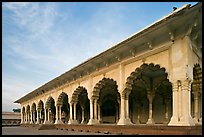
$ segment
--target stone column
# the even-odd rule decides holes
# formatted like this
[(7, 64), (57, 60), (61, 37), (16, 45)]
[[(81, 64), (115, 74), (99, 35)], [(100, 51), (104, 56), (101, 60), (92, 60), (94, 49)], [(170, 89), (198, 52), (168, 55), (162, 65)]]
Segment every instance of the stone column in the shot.
[(70, 119), (73, 120), (73, 112), (72, 109), (73, 111), (72, 105), (73, 107), (73, 103), (71, 103), (70, 106)]
[(74, 120), (76, 120), (76, 103), (74, 103)]
[[(193, 119), (195, 124), (198, 124), (198, 90), (197, 92), (196, 88), (197, 90), (196, 85), (193, 84), (193, 88), (194, 100), (194, 118)], [(194, 88), (194, 86), (195, 86), (195, 87)]]
[(36, 124), (37, 124), (41, 123), (39, 121), (39, 110), (37, 108), (37, 119)]
[(94, 115), (93, 111), (93, 107), (94, 99), (90, 99), (90, 118), (88, 124), (89, 125), (95, 124)]
[(50, 109), (48, 109), (48, 114), (47, 112), (48, 117), (47, 115), (48, 120), (46, 121), (50, 122)]
[(58, 124), (59, 118), (59, 111), (58, 110), (59, 106), (57, 104), (56, 107), (56, 117), (55, 124)]
[(44, 111), (45, 115), (44, 113), (45, 116), (44, 123), (45, 125), (47, 121), (47, 109), (45, 107)]
[(21, 108), (21, 124), (25, 123), (24, 122), (23, 116), (23, 112)]
[(121, 110), (120, 108), (121, 112), (120, 110), (121, 114), (120, 112), (120, 118), (117, 124), (118, 125), (129, 125), (133, 123), (130, 121), (129, 115), (127, 111), (129, 111), (128, 100), (128, 98), (127, 98), (129, 94), (127, 92), (125, 96), (125, 93), (123, 97), (122, 95), (121, 102)]
[(33, 122), (33, 111), (31, 111), (30, 114), (31, 115), (30, 124), (34, 123)]
[(72, 106), (73, 104), (74, 103), (70, 102), (70, 116), (68, 124), (72, 124), (73, 118)]
[(27, 114), (27, 123), (30, 123), (30, 111), (28, 111)]
[(97, 99), (94, 99), (94, 119), (97, 120)]
[(178, 100), (179, 102), (178, 93), (178, 81), (176, 82), (172, 82), (172, 88), (173, 96), (172, 100), (173, 104), (173, 111), (172, 109), (173, 113), (171, 119), (168, 125), (171, 126), (179, 126), (179, 123), (178, 118), (179, 120), (178, 113), (178, 108), (179, 110), (178, 105)]
[(154, 96), (154, 92), (153, 94), (154, 91), (149, 92), (151, 91), (149, 91), (147, 96), (149, 101), (149, 116), (148, 120), (146, 124), (152, 124), (150, 125), (154, 124), (154, 121), (152, 116), (153, 112), (152, 107), (152, 103)]
[(199, 124), (203, 125), (202, 124), (202, 83), (200, 83), (199, 87), (200, 85), (199, 89), (200, 91), (199, 92), (201, 93), (200, 100), (200, 113)]
[(62, 106), (60, 104), (59, 109), (59, 122), (62, 123), (63, 123), (62, 120), (62, 114), (61, 110)]
[(25, 123), (27, 123), (27, 112), (25, 112)]
[(33, 114), (33, 121), (34, 125), (36, 121), (35, 118), (36, 120), (35, 116), (35, 112), (36, 112), (34, 109)]
[(191, 90), (191, 83), (190, 81), (186, 79), (187, 80), (182, 81), (182, 87), (181, 85), (182, 93), (182, 115), (180, 119), (180, 124), (183, 126), (193, 126), (196, 124), (193, 121), (193, 120), (190, 113), (191, 97), (190, 90), (191, 92), (190, 88)]
[[(70, 105), (70, 119), (68, 123), (69, 124), (78, 124), (77, 120), (76, 119), (76, 102), (71, 102)], [(73, 112), (73, 108), (74, 107), (74, 115)], [(75, 105), (73, 106), (71, 105)]]
[(99, 104), (97, 105), (98, 109), (98, 118), (99, 124), (101, 122), (100, 113), (100, 105)]

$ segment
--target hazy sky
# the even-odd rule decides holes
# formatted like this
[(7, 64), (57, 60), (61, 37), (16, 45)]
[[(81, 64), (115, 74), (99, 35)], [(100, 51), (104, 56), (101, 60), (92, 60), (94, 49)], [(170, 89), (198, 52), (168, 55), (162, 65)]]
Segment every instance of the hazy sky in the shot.
[(13, 108), (20, 108), (20, 105), (13, 102), (56, 77), (76, 66), (88, 59), (113, 46), (117, 43), (125, 39), (131, 35), (173, 11), (173, 7), (179, 7), (188, 4), (194, 5), (197, 2), (128, 2), (98, 2), (94, 3), (90, 2), (54, 2), (42, 2), (28, 3), (24, 2), (18, 3), (12, 3), (2, 3), (2, 85), (2, 111), (12, 111)]

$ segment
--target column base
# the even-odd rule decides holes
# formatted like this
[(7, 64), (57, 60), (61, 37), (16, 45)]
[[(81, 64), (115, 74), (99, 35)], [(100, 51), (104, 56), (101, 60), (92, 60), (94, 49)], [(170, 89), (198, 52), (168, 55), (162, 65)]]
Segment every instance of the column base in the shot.
[(120, 118), (117, 124), (118, 125), (132, 125), (133, 124), (130, 119), (131, 118)]
[(147, 123), (145, 124), (149, 125), (153, 125), (154, 124), (154, 120), (152, 119), (148, 119)]
[(60, 120), (56, 120), (54, 124), (65, 124)]
[(191, 116), (187, 116), (185, 117), (181, 117), (179, 122), (180, 124), (180, 126), (195, 126), (195, 124)]
[(51, 122), (49, 121), (44, 121), (43, 125), (44, 124), (51, 124)]
[(170, 121), (168, 125), (169, 126), (180, 126), (180, 124), (178, 120), (178, 117), (176, 116), (172, 116)]
[(38, 122), (37, 120), (35, 124), (40, 124), (39, 120)]
[(71, 118), (68, 122), (68, 124), (78, 124), (78, 121), (76, 120), (71, 120)]
[(101, 123), (98, 121), (100, 120), (95, 119), (89, 119), (89, 123), (88, 121), (87, 125), (92, 125)]

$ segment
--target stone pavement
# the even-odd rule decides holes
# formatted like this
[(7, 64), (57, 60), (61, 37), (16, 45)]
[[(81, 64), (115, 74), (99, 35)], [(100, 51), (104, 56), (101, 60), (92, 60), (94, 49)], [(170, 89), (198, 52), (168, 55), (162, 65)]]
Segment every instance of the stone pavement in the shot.
[(17, 126), (19, 127), (2, 127), (2, 135), (112, 135), (110, 134), (99, 133), (87, 132), (79, 132), (75, 131), (59, 130), (54, 130), (56, 129), (50, 130), (39, 130), (35, 128), (23, 127)]

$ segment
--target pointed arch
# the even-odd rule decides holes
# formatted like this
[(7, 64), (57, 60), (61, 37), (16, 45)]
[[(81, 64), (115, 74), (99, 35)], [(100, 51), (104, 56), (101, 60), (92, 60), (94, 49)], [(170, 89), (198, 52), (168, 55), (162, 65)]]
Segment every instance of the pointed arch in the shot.
[[(62, 92), (59, 96), (57, 101), (57, 105), (63, 105), (63, 99), (67, 96), (68, 97), (68, 95), (64, 92)], [(67, 99), (68, 99), (69, 98), (67, 98)], [(67, 101), (67, 103), (68, 103), (68, 102)]]

